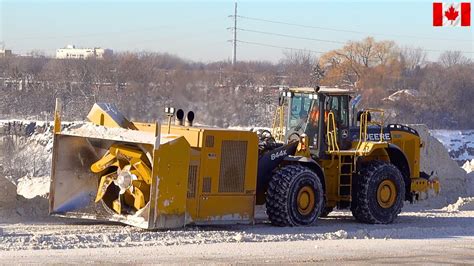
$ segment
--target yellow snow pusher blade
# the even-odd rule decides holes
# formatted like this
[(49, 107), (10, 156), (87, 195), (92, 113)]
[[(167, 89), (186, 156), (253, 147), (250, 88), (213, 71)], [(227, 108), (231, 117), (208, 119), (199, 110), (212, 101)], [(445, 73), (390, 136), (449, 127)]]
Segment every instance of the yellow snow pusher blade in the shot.
[(114, 105), (106, 104), (95, 104), (88, 116), (92, 123), (61, 130), (60, 125), (60, 107), (57, 103), (54, 142), (50, 197), (50, 213), (59, 216), (120, 222), (147, 229), (179, 228), (185, 225), (188, 168), (190, 155), (190, 146), (184, 137), (175, 135), (161, 135), (157, 124), (155, 134), (136, 130), (133, 125), (118, 112)]

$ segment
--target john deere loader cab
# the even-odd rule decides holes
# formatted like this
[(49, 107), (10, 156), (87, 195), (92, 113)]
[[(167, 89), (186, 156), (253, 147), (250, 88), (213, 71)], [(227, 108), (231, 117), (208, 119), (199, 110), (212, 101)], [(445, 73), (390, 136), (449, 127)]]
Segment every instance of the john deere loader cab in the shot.
[(349, 111), (350, 91), (336, 88), (324, 88), (318, 91), (312, 88), (293, 88), (284, 94), (288, 99), (288, 103), (289, 109), (286, 128), (286, 139), (292, 139), (296, 136), (300, 136), (304, 133), (309, 139), (309, 146), (312, 153), (324, 158), (324, 152), (327, 145), (324, 139), (326, 132), (327, 125), (326, 123), (329, 112), (333, 113), (335, 123), (338, 129), (336, 139), (339, 145), (344, 148), (350, 148), (351, 144), (349, 133), (350, 120)]

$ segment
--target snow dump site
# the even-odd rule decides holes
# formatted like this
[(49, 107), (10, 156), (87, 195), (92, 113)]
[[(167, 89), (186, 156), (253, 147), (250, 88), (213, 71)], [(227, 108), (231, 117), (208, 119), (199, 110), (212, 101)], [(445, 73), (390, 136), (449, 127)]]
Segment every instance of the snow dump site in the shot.
[[(300, 243), (300, 241), (365, 239), (369, 241), (380, 239), (413, 239), (467, 237), (474, 237), (474, 162), (473, 158), (474, 134), (457, 131), (429, 131), (427, 127), (419, 125), (412, 126), (420, 133), (424, 143), (421, 165), (424, 172), (438, 176), (441, 184), (441, 195), (413, 204), (405, 203), (403, 211), (394, 224), (384, 225), (369, 225), (356, 222), (349, 211), (334, 211), (326, 218), (321, 218), (315, 226), (309, 227), (284, 228), (270, 226), (266, 218), (264, 208), (257, 209), (257, 225), (216, 226), (191, 226), (181, 230), (163, 231), (148, 231), (125, 225), (65, 219), (48, 216), (48, 205), (49, 177), (51, 165), (52, 137), (51, 126), (45, 123), (20, 121), (2, 121), (0, 125), (0, 251), (47, 249), (103, 248), (116, 247), (184, 246), (192, 244), (217, 244), (257, 242), (268, 242), (272, 243), (289, 242)], [(449, 155), (458, 154), (463, 161), (455, 161)], [(320, 245), (329, 244), (333, 241), (322, 241)]]

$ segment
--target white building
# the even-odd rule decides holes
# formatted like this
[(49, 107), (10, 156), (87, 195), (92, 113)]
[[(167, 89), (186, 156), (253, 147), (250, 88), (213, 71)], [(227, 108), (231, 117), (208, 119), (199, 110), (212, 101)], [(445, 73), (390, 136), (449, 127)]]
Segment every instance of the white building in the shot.
[(56, 58), (61, 59), (84, 59), (92, 57), (94, 58), (101, 59), (108, 55), (112, 55), (113, 53), (114, 52), (110, 49), (96, 48), (77, 48), (73, 45), (68, 45), (64, 48), (61, 48), (56, 50)]
[(5, 57), (12, 56), (12, 50), (0, 49), (0, 57)]

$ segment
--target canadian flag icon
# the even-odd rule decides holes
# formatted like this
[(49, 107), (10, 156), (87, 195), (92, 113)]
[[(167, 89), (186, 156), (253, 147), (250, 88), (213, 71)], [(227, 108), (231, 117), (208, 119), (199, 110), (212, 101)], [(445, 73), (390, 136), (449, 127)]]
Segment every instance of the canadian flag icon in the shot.
[(471, 24), (470, 20), (471, 14), (471, 4), (468, 2), (463, 2), (461, 3), (433, 3), (433, 26), (454, 26), (452, 27), (470, 26)]

